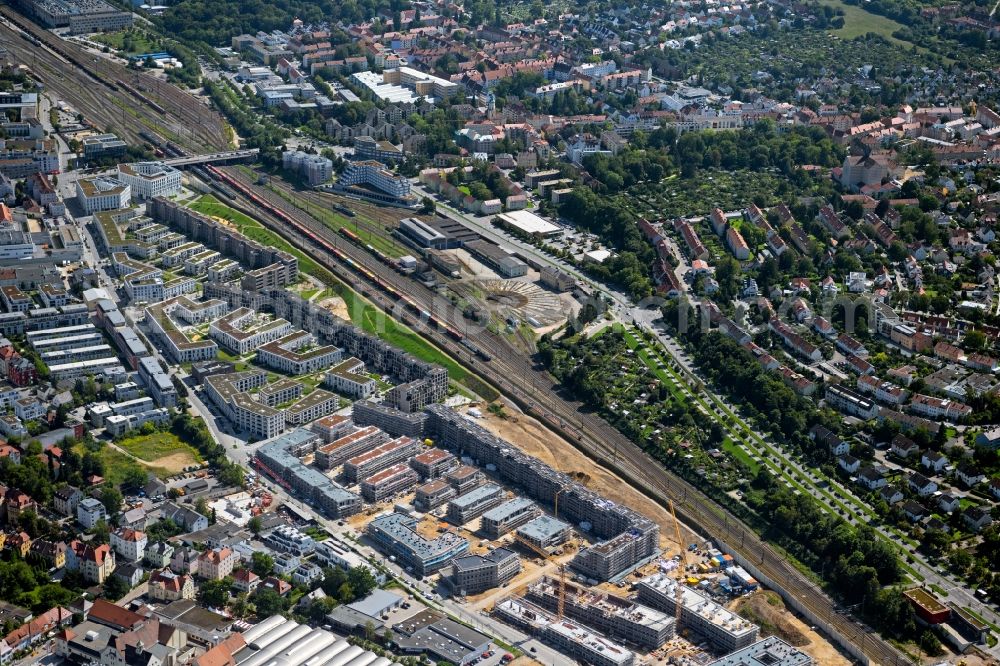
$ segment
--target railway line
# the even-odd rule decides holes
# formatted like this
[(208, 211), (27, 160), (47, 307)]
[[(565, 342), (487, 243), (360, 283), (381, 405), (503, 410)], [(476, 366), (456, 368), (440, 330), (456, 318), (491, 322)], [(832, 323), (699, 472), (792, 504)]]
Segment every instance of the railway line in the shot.
[(69, 102), (95, 124), (131, 142), (140, 143), (139, 131), (145, 128), (199, 152), (209, 148), (225, 148), (228, 143), (224, 122), (217, 112), (172, 84), (145, 73), (132, 70), (106, 58), (96, 56), (74, 42), (63, 40), (38, 26), (8, 6), (0, 6), (0, 34), (5, 46), (17, 60), (27, 65), (43, 82), (48, 90)]
[[(673, 474), (580, 402), (563, 396), (560, 388), (547, 373), (511, 348), (504, 340), (486, 331), (471, 330), (454, 308), (442, 312), (432, 309), (442, 301), (434, 292), (386, 267), (361, 247), (346, 241), (323, 223), (300, 211), (272, 191), (257, 186), (238, 170), (211, 169), (215, 174), (229, 178), (231, 183), (225, 186), (224, 196), (265, 223), (347, 283), (368, 296), (379, 308), (399, 317), (518, 403), (525, 411), (541, 421), (595, 459), (659, 501), (673, 500), (684, 520), (721, 539), (755, 565), (766, 576), (775, 582), (786, 599), (805, 609), (866, 656), (870, 663), (895, 665), (911, 663), (901, 652), (861, 623), (839, 612), (835, 603), (804, 574), (725, 509), (688, 482)], [(492, 358), (489, 362), (481, 361), (463, 342), (470, 341)], [(429, 318), (405, 316), (415, 308), (435, 314)], [(400, 307), (398, 293), (414, 304)]]

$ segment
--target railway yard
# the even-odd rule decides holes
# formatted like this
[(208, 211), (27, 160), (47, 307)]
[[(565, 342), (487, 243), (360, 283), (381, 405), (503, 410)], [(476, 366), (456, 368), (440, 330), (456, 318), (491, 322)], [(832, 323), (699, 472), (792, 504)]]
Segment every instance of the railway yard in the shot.
[(40, 28), (7, 6), (1, 6), (0, 14), (0, 39), (12, 59), (26, 64), (44, 84), (49, 95), (67, 101), (92, 124), (136, 144), (151, 143), (144, 133), (197, 152), (229, 147), (228, 129), (219, 113), (190, 94), (154, 76), (129, 69), (114, 61), (96, 56), (74, 42), (60, 39)]

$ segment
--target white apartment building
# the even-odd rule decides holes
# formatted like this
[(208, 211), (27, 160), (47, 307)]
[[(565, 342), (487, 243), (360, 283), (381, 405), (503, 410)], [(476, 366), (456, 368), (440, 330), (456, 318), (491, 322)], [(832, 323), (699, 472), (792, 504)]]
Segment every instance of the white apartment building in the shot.
[(86, 529), (91, 529), (101, 521), (107, 521), (107, 513), (103, 504), (98, 500), (94, 498), (85, 498), (78, 503), (77, 508), (77, 522)]
[(147, 535), (143, 532), (128, 528), (120, 528), (113, 531), (110, 538), (111, 546), (119, 556), (131, 562), (135, 562), (143, 559), (148, 540)]
[(364, 363), (359, 359), (351, 357), (331, 368), (324, 381), (327, 386), (337, 392), (359, 399), (363, 399), (372, 395), (376, 390), (377, 386), (373, 378), (360, 373), (364, 370)]
[(297, 331), (259, 348), (257, 354), (257, 361), (262, 364), (288, 374), (298, 375), (313, 373), (328, 367), (340, 359), (341, 352), (339, 348), (329, 345), (314, 347), (315, 339), (313, 335), (305, 331)]
[(331, 160), (320, 155), (315, 155), (299, 151), (285, 151), (282, 156), (283, 166), (286, 170), (290, 170), (302, 174), (310, 185), (317, 185), (331, 179), (333, 174), (333, 164)]
[(132, 195), (139, 199), (148, 199), (160, 196), (171, 196), (177, 194), (181, 188), (181, 171), (157, 161), (124, 164), (117, 165), (118, 180), (131, 187)]
[(259, 322), (257, 313), (250, 308), (240, 307), (212, 323), (209, 330), (209, 336), (229, 351), (242, 356), (271, 342), (277, 341), (292, 331), (292, 325), (284, 319), (271, 319)]
[(340, 177), (337, 184), (344, 187), (356, 185), (370, 185), (393, 197), (400, 199), (407, 197), (410, 193), (410, 182), (407, 178), (395, 174), (388, 170), (382, 163), (372, 160), (368, 160), (350, 163)]
[(86, 214), (92, 214), (96, 212), (126, 208), (131, 204), (131, 187), (116, 180), (99, 177), (79, 179), (76, 184), (76, 192), (77, 198)]
[(218, 350), (217, 344), (211, 340), (191, 341), (185, 332), (179, 329), (172, 317), (178, 317), (189, 324), (199, 324), (222, 316), (229, 307), (224, 300), (214, 299), (202, 302), (195, 301), (185, 296), (180, 296), (173, 299), (152, 305), (145, 309), (146, 319), (153, 337), (162, 344), (163, 348), (174, 362), (181, 363), (210, 360), (216, 357)]

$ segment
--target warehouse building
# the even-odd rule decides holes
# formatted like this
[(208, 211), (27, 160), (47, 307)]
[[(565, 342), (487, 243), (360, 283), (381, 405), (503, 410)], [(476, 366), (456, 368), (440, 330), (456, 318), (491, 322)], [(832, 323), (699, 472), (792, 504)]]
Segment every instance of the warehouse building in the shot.
[(362, 495), (368, 502), (375, 503), (383, 501), (412, 488), (419, 480), (416, 472), (405, 463), (399, 463), (365, 478), (360, 485)]
[(530, 499), (518, 497), (489, 510), (482, 515), (481, 528), (484, 534), (491, 539), (497, 539), (514, 529), (523, 525), (533, 519), (540, 514), (539, 508)]
[(459, 526), (482, 515), (487, 511), (499, 505), (503, 500), (505, 495), (503, 489), (495, 484), (486, 484), (470, 491), (449, 502), (447, 512), (448, 519)]
[(638, 601), (673, 616), (676, 608), (677, 585), (681, 587), (681, 598), (680, 627), (691, 631), (701, 636), (720, 652), (729, 653), (749, 647), (757, 640), (759, 627), (738, 616), (696, 590), (683, 585), (666, 575), (661, 573), (641, 579), (637, 584)]
[(501, 277), (512, 278), (526, 275), (529, 266), (522, 260), (498, 246), (485, 240), (478, 240), (464, 244), (467, 250), (478, 259), (497, 272)]
[(367, 451), (348, 460), (344, 465), (344, 474), (349, 481), (354, 482), (408, 459), (417, 453), (421, 447), (418, 441), (408, 437), (401, 437), (389, 441), (373, 449)]
[(304, 666), (308, 663), (312, 666), (346, 666), (350, 664), (357, 666), (399, 666), (390, 660), (356, 646), (326, 630), (299, 624), (280, 615), (274, 615), (250, 628), (242, 634), (235, 634), (201, 656), (197, 661), (204, 664), (226, 664), (230, 666), (265, 666), (272, 663), (279, 663), (283, 666)]
[[(570, 583), (565, 583), (564, 610), (565, 615), (586, 624), (612, 639), (634, 644), (653, 650), (658, 649), (675, 635), (675, 619), (665, 613), (620, 597), (590, 590)], [(529, 587), (526, 598), (551, 611), (558, 609), (559, 580), (546, 576)]]
[(424, 576), (444, 568), (455, 558), (465, 554), (469, 548), (468, 540), (450, 532), (441, 533), (433, 538), (424, 537), (416, 531), (417, 521), (413, 518), (397, 513), (390, 513), (378, 517), (371, 521), (366, 529), (366, 533), (384, 552), (396, 557), (403, 566), (411, 567), (416, 575)]
[(392, 626), (394, 641), (398, 651), (407, 654), (422, 654), (433, 662), (454, 664), (458, 666), (468, 666), (478, 661), (491, 644), (490, 637), (428, 609)]
[(516, 553), (506, 548), (497, 548), (485, 555), (471, 555), (454, 559), (452, 566), (452, 571), (448, 583), (461, 595), (474, 595), (499, 586), (514, 579), (521, 569), (521, 562)]

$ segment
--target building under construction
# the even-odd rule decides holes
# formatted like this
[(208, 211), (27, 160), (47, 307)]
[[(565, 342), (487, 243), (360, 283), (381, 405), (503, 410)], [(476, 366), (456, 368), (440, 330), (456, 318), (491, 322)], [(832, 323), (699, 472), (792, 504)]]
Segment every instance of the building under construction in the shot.
[(615, 579), (658, 554), (659, 528), (654, 522), (629, 508), (611, 501), (589, 490), (566, 475), (553, 469), (536, 458), (523, 453), (511, 444), (491, 433), (483, 427), (444, 405), (435, 404), (427, 407), (427, 431), (439, 446), (447, 448), (459, 455), (471, 457), (481, 466), (492, 465), (504, 481), (522, 488), (525, 495), (544, 505), (553, 506), (558, 502), (557, 513), (600, 539), (610, 540), (582, 550), (574, 560), (573, 566), (589, 577), (602, 581)]
[[(658, 649), (675, 635), (675, 619), (661, 611), (644, 606), (624, 598), (589, 590), (571, 583), (564, 583), (564, 614), (589, 626), (610, 638), (652, 649)], [(545, 576), (528, 588), (526, 599), (551, 611), (557, 611), (560, 591), (560, 580)]]
[(269, 475), (285, 488), (299, 494), (328, 517), (341, 518), (355, 514), (361, 509), (361, 498), (337, 484), (318, 470), (303, 464), (299, 458), (314, 450), (321, 440), (319, 435), (299, 427), (264, 443), (257, 451), (254, 460), (256, 469)]
[(344, 475), (349, 481), (356, 482), (380, 471), (407, 460), (419, 452), (420, 446), (418, 441), (409, 437), (401, 437), (391, 440), (351, 458), (344, 463)]
[(461, 595), (473, 595), (501, 585), (513, 579), (521, 570), (520, 560), (516, 553), (505, 548), (497, 548), (484, 555), (470, 555), (457, 558), (453, 561), (451, 576), (447, 580)]
[(816, 663), (811, 656), (792, 646), (777, 636), (770, 636), (743, 649), (730, 654), (710, 663), (706, 666), (812, 666)]
[(389, 437), (386, 433), (373, 426), (365, 426), (318, 447), (316, 451), (315, 462), (317, 466), (325, 470), (330, 470), (340, 466), (349, 459), (388, 441)]
[(447, 519), (457, 525), (461, 525), (478, 517), (487, 511), (497, 506), (503, 501), (505, 494), (502, 488), (495, 484), (487, 484), (475, 488), (467, 493), (449, 501), (447, 512)]
[(573, 622), (555, 617), (539, 606), (520, 599), (509, 598), (495, 604), (493, 614), (504, 621), (538, 637), (545, 642), (554, 646), (559, 650), (582, 663), (598, 666), (631, 666), (636, 663), (636, 655), (631, 651)]
[(751, 646), (757, 639), (760, 627), (740, 617), (694, 589), (685, 586), (661, 572), (640, 580), (637, 584), (639, 601), (669, 614), (676, 614), (678, 587), (680, 591), (681, 607), (679, 619), (681, 629), (691, 631), (701, 636), (717, 650), (726, 654)]

